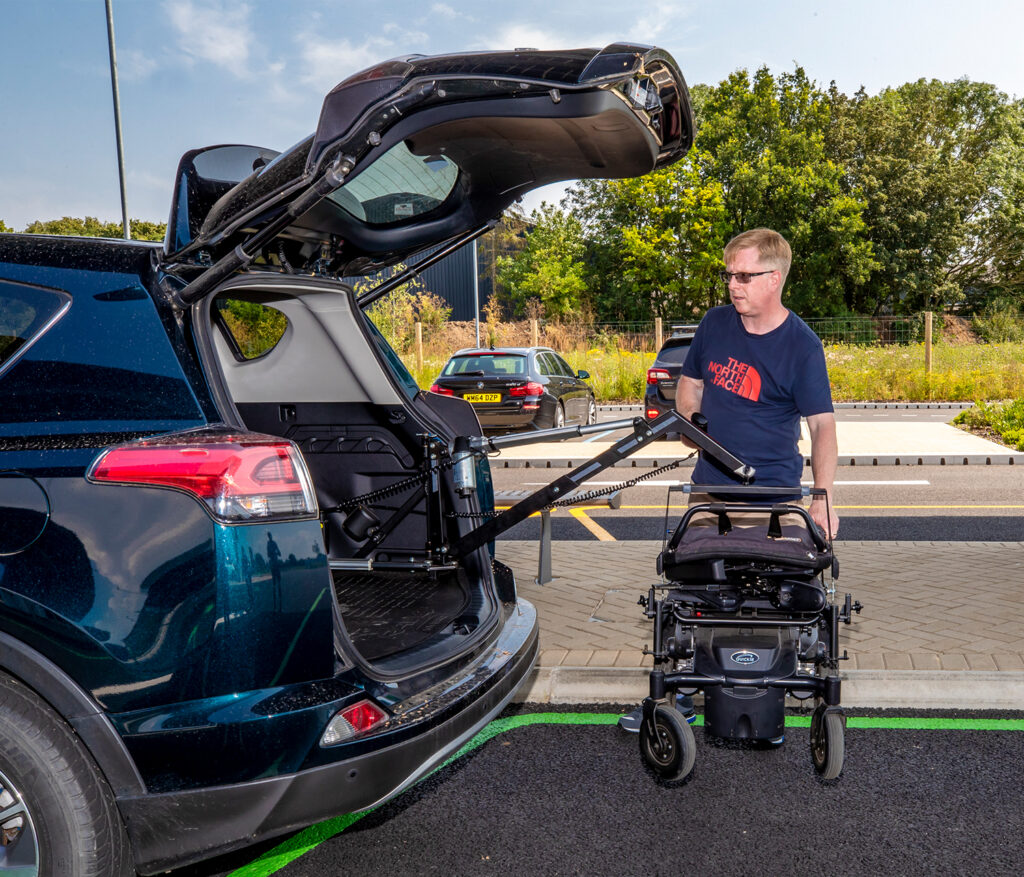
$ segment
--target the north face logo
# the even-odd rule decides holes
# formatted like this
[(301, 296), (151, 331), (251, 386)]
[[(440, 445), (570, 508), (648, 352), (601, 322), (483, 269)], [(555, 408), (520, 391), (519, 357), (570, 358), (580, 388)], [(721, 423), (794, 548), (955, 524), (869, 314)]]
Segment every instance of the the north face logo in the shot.
[(759, 399), (761, 387), (761, 377), (755, 368), (730, 357), (725, 365), (709, 361), (708, 367), (711, 383), (728, 391), (755, 402)]

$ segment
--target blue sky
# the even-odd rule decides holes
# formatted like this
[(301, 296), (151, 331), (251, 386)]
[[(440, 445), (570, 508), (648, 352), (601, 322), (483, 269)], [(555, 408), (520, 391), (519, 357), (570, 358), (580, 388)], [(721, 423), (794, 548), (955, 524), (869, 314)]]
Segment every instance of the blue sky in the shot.
[[(555, 48), (604, 45), (621, 39), (658, 45), (672, 52), (690, 82), (716, 83), (738, 68), (789, 70), (798, 62), (820, 84), (833, 80), (848, 94), (863, 85), (869, 92), (923, 77), (948, 80), (964, 76), (993, 83), (1011, 96), (1024, 97), (1024, 5), (1017, 2), (931, 2), (808, 0), (625, 3), (620, 0), (520, 0), (516, 2), (293, 0), (113, 0), (131, 217), (165, 221), (177, 159), (189, 148), (233, 141), (283, 149), (314, 130), (323, 94), (348, 75), (381, 59), (407, 54), (532, 47)], [(107, 220), (121, 219), (103, 0), (0, 0), (1, 119), (0, 218), (17, 229), (36, 219), (91, 215)], [(528, 208), (560, 194), (550, 189), (527, 200)]]

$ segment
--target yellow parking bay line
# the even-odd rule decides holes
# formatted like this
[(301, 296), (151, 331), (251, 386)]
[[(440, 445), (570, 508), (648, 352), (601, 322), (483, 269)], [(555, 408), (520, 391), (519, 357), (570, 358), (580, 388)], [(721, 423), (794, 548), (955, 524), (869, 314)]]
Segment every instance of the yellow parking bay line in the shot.
[(614, 537), (589, 517), (586, 512), (594, 509), (605, 508), (602, 506), (586, 506), (582, 507), (574, 507), (569, 509), (571, 515), (577, 520), (592, 534), (600, 541), (616, 541)]
[[(980, 509), (1003, 510), (1017, 510), (1024, 509), (1024, 504), (1014, 504), (992, 505), (983, 504), (959, 505), (837, 505), (833, 507), (838, 510), (846, 509), (867, 510), (909, 510), (918, 509), (947, 510), (967, 510)], [(622, 505), (619, 510), (666, 510), (665, 504), (657, 505)], [(683, 510), (689, 507), (685, 504), (673, 504), (667, 507), (671, 510)], [(592, 508), (608, 510), (605, 506), (596, 506)]]

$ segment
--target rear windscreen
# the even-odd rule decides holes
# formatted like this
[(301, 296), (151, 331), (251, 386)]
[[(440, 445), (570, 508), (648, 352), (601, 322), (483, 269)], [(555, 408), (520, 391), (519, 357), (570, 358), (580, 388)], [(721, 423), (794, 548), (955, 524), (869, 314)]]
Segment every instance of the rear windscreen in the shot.
[(504, 354), (480, 354), (482, 355), (458, 356), (452, 358), (445, 367), (442, 376), (523, 376), (527, 375), (526, 357), (522, 355)]
[(412, 154), (403, 141), (393, 147), (366, 169), (328, 197), (352, 215), (369, 224), (384, 225), (403, 222), (430, 211), (439, 206), (452, 192), (459, 175), (459, 169), (450, 159), (440, 154), (421, 156)]
[(657, 356), (657, 363), (664, 364), (682, 365), (690, 348), (692, 339), (687, 338), (669, 340)]
[(43, 333), (69, 304), (71, 299), (65, 294), (11, 283), (0, 282), (0, 373), (6, 370), (23, 350)]

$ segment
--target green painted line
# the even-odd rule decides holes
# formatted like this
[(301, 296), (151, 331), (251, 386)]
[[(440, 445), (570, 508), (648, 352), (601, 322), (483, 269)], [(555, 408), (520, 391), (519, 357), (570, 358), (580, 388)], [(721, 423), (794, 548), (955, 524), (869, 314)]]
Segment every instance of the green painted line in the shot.
[[(332, 818), (302, 830), (250, 863), (232, 872), (228, 877), (268, 877), (330, 838), (340, 834), (364, 816), (378, 808)], [(449, 758), (427, 775), (431, 775), (475, 750), (495, 737), (519, 728), (540, 725), (568, 725), (611, 726), (617, 724), (619, 713), (533, 713), (496, 719), (486, 726)], [(847, 728), (893, 730), (1024, 731), (1024, 719), (944, 718), (909, 717), (875, 717), (847, 716)], [(810, 727), (811, 716), (786, 716), (785, 727)], [(703, 727), (703, 715), (698, 715), (695, 724)]]

